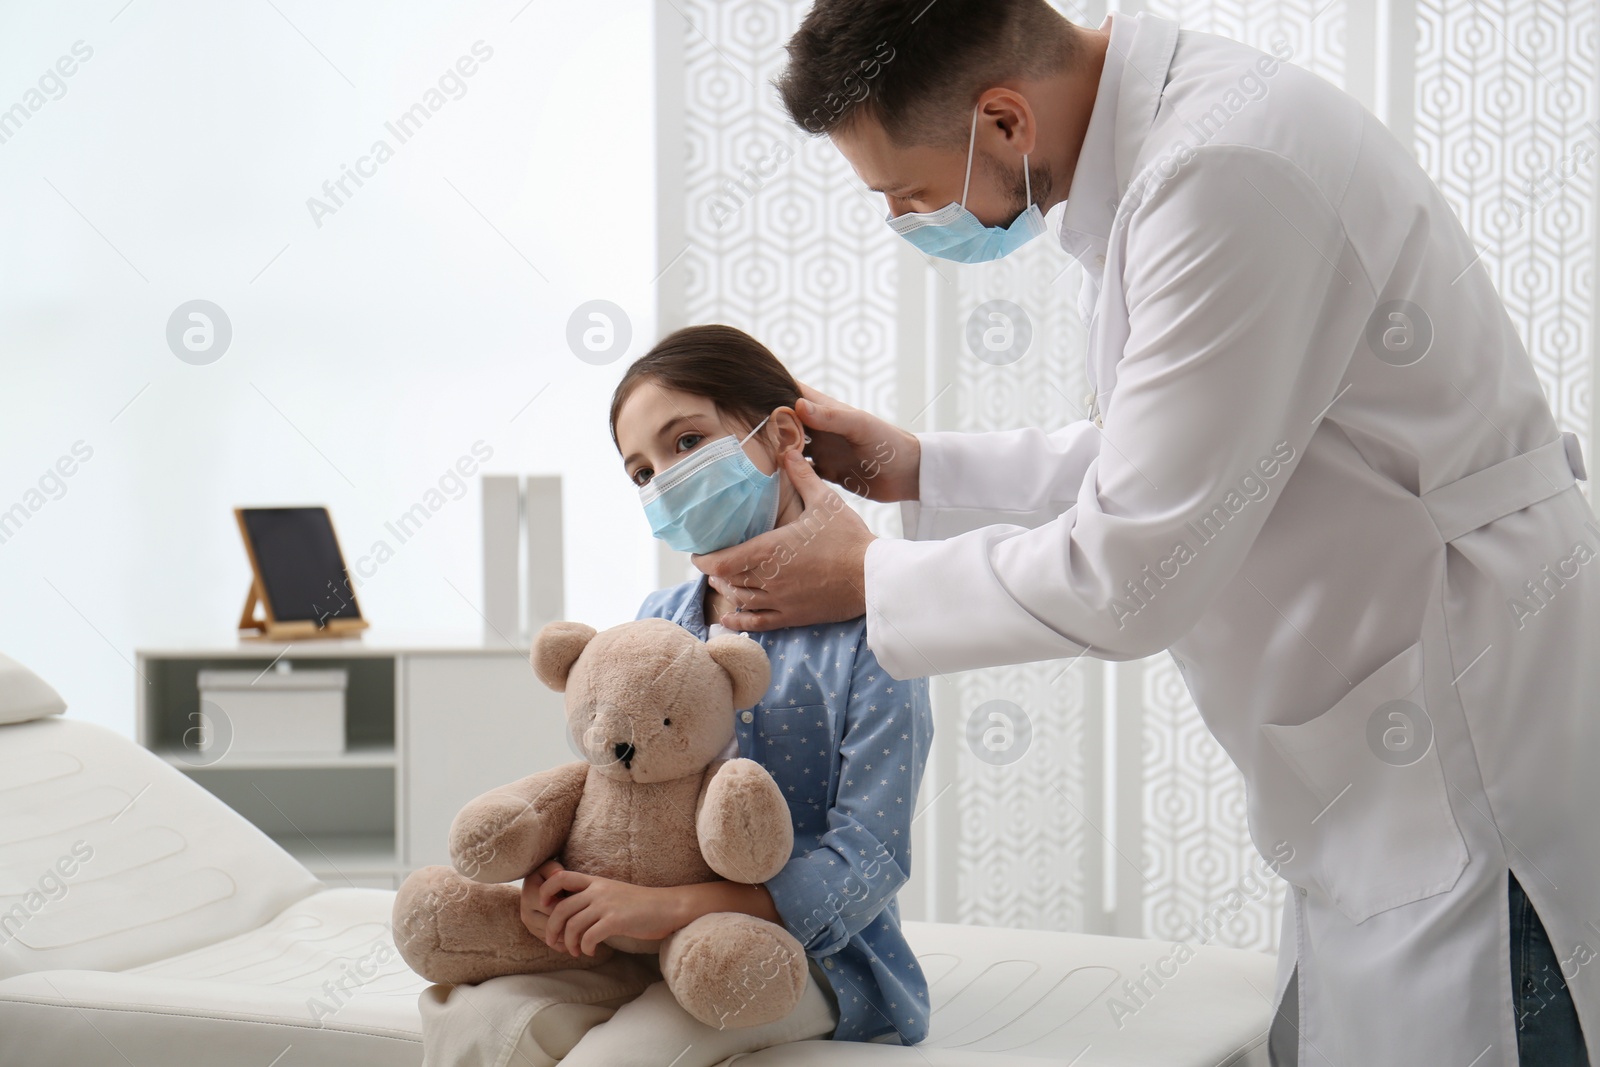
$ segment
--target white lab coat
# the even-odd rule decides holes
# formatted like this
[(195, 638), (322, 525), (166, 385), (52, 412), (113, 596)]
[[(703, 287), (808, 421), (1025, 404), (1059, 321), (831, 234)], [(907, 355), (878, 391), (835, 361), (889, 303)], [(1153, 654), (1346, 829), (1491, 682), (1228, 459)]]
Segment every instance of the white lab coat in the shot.
[(1298, 964), (1301, 1064), (1504, 1066), (1518, 1062), (1508, 955), (1507, 867), (1533, 900), (1566, 971), (1593, 1060), (1600, 1063), (1600, 877), (1600, 530), (1574, 479), (1585, 476), (1575, 437), (1559, 434), (1531, 363), (1469, 238), (1412, 153), (1355, 101), (1312, 74), (1240, 44), (1147, 15), (1111, 15), (1112, 45), (1063, 220), (1062, 244), (1083, 262), (1092, 415), (1056, 432), (922, 433), (921, 502), (902, 506), (908, 540), (877, 539), (865, 557), (869, 647), (895, 678), (1087, 654), (1117, 661), (1170, 649), (1206, 722), (1246, 778), (1251, 837), (1294, 887), (1286, 910), (1277, 996)]

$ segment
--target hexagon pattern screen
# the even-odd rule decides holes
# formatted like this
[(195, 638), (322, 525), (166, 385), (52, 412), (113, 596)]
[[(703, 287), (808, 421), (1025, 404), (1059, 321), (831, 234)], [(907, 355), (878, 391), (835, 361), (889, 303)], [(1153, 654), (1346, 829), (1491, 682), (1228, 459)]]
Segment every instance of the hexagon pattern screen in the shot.
[[(785, 119), (771, 84), (784, 63), (783, 44), (805, 11), (807, 0), (662, 0), (658, 5), (661, 326), (726, 321), (763, 339), (806, 383), (914, 429), (1055, 428), (1084, 415), (1084, 329), (1077, 309), (1081, 270), (1049, 236), (994, 265), (959, 266), (919, 256), (881, 224), (885, 209), (826, 142), (802, 137)], [(1202, 724), (1169, 656), (1136, 663), (1052, 662), (950, 675), (934, 685), (938, 736), (918, 816), (917, 879), (903, 901), (907, 914), (946, 920), (1194, 940), (1197, 925), (1216, 943), (1268, 950), (1276, 948), (1283, 883), (1252, 893), (1261, 864), (1246, 834), (1242, 779)], [(1153, 0), (1142, 9), (1267, 49), (1289, 47), (1293, 61), (1346, 88), (1410, 141), (1475, 238), (1535, 361), (1561, 425), (1590, 444), (1596, 340), (1597, 148), (1600, 142), (1595, 0), (1396, 0), (1383, 11), (1371, 0)], [(985, 303), (995, 299), (1021, 307), (1031, 336), (1018, 359), (981, 358)], [(1019, 759), (981, 760), (967, 736), (994, 725), (1028, 739)], [(900, 534), (895, 508), (867, 503), (860, 509), (878, 534)], [(1099, 25), (1106, 7), (1057, 5), (1079, 24)]]

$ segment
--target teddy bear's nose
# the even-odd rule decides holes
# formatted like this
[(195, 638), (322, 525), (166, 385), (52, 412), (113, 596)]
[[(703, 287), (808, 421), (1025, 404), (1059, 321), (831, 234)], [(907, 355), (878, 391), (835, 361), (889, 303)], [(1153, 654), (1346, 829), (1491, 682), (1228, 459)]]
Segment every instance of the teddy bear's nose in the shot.
[(633, 744), (625, 742), (618, 742), (613, 745), (613, 750), (616, 757), (619, 761), (626, 765), (631, 761), (635, 754), (635, 748)]

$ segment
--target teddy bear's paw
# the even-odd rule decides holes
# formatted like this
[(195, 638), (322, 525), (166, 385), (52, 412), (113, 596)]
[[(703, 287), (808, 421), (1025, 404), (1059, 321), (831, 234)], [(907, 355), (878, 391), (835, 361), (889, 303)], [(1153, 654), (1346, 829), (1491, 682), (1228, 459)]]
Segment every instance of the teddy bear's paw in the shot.
[(497, 883), (518, 880), (547, 859), (566, 836), (582, 793), (589, 766), (581, 762), (562, 765), (496, 788), (470, 801), (453, 819), (448, 838), (450, 857), (456, 870), (477, 883)]
[(433, 982), (452, 985), (477, 983), (501, 975), (590, 967), (609, 958), (612, 952), (603, 944), (596, 955), (575, 957), (550, 947), (530, 933), (520, 918), (520, 887), (513, 884), (482, 884), (471, 881), (450, 868), (435, 865), (412, 872), (397, 892), (392, 917), (393, 935), (400, 954), (413, 971)]
[(755, 885), (771, 878), (789, 861), (793, 847), (793, 820), (781, 791), (766, 769), (752, 759), (732, 759), (720, 767), (708, 785), (697, 819), (697, 832), (706, 863), (725, 879)]
[(798, 1004), (808, 978), (807, 958), (799, 942), (782, 927), (743, 913), (715, 913), (701, 917), (668, 937), (661, 951), (661, 974), (682, 1007), (698, 1020), (718, 1029), (751, 1027), (775, 1021), (787, 1016)]

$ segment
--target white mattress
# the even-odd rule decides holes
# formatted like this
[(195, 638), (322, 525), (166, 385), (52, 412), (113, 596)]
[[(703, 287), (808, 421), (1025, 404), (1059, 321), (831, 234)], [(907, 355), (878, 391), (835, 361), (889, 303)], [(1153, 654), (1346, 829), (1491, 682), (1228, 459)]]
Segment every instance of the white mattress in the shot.
[[(301, 900), (263, 928), (184, 955), (120, 972), (58, 970), (19, 975), (0, 983), (0, 1067), (126, 1067), (126, 1063), (270, 1064), (292, 1046), (295, 1064), (384, 1065), (421, 1064), (417, 995), (426, 984), (394, 956), (386, 927), (393, 894), (383, 890), (331, 889)], [(931, 1067), (1145, 1065), (1263, 1064), (1273, 963), (1266, 955), (1223, 949), (1202, 949), (1159, 987), (1145, 979), (1151, 994), (1118, 1024), (1110, 998), (1136, 1005), (1120, 988), (1171, 953), (1169, 944), (1131, 939), (910, 923), (908, 935), (930, 979), (933, 1007), (931, 1037), (915, 1048), (808, 1042), (772, 1049), (738, 1060), (741, 1067), (924, 1065)]]
[[(117, 735), (68, 719), (0, 727), (0, 919), (21, 900), (26, 919), (0, 935), (0, 1067), (126, 1067), (131, 1064), (339, 1065), (343, 1067), (421, 1064), (417, 995), (426, 985), (394, 953), (388, 927), (393, 894), (383, 890), (325, 889), (260, 832), (170, 767)], [(928, 1067), (1263, 1064), (1274, 964), (1265, 954), (1204, 948), (1179, 965), (1165, 942), (909, 922), (907, 934), (931, 982), (931, 1037), (916, 1048), (807, 1041), (738, 1059), (740, 1067), (924, 1065)], [(91, 842), (95, 854), (62, 879), (65, 891), (31, 907), (28, 895), (53, 863), (79, 840)], [(1144, 992), (1129, 993), (1126, 982), (1143, 982)]]
[(301, 900), (260, 929), (173, 958), (123, 971), (55, 970), (20, 975), (0, 982), (0, 1065), (8, 1067), (128, 1067), (128, 1063), (184, 1067), (194, 1064), (268, 1066), (292, 1048), (281, 1064), (363, 1067), (422, 1063), (417, 995), (428, 983), (410, 971), (394, 952), (388, 926), (393, 891), (331, 888)]
[(72, 968), (122, 970), (206, 945), (259, 926), (322, 886), (306, 869), (257, 828), (158, 757), (118, 734), (91, 724), (55, 717), (0, 727), (0, 978), (27, 972)]

